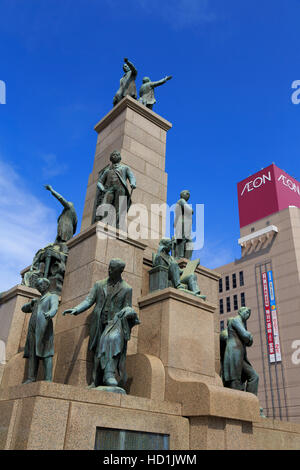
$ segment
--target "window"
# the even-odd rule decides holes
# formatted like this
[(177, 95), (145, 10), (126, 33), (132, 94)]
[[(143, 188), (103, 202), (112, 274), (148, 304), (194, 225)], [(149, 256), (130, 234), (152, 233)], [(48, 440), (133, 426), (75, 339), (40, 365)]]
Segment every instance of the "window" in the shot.
[(220, 299), (219, 302), (220, 314), (223, 314), (224, 312), (224, 310), (223, 299)]
[(227, 297), (226, 300), (226, 311), (229, 312), (231, 311), (230, 297)]
[(235, 288), (237, 287), (237, 283), (236, 274), (234, 274), (236, 273), (232, 274), (232, 287)]
[(244, 275), (243, 271), (240, 271), (239, 274), (240, 286), (244, 286)]
[(255, 231), (255, 227), (252, 227), (251, 229), (251, 233), (254, 233)]
[(244, 307), (246, 306), (245, 299), (245, 293), (241, 293), (241, 306)]
[(226, 290), (227, 292), (230, 288), (229, 280), (229, 276), (226, 276), (225, 281), (226, 286)]
[(219, 293), (222, 293), (223, 291), (223, 280), (221, 279), (219, 279)]
[(223, 331), (225, 329), (224, 322), (225, 321), (220, 321), (220, 331)]
[(233, 298), (234, 302), (234, 310), (238, 310), (238, 296), (236, 295), (235, 294)]
[(97, 428), (95, 442), (95, 450), (169, 450), (169, 435), (165, 434), (124, 430), (104, 428)]

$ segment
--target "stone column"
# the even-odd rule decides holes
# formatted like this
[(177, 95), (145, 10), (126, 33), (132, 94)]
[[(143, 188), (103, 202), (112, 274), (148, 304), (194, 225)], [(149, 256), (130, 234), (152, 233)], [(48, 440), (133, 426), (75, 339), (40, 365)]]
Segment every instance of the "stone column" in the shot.
[[(172, 124), (127, 95), (123, 100), (108, 113), (95, 127), (98, 136), (93, 169), (89, 179), (82, 222), (81, 231), (87, 229), (92, 223), (96, 193), (96, 185), (99, 172), (109, 164), (110, 153), (114, 150), (120, 150), (122, 157), (122, 162), (132, 168), (137, 180), (137, 187), (133, 194), (132, 203), (143, 204), (148, 210), (149, 220), (154, 210), (150, 205), (155, 204), (160, 205), (166, 203), (167, 193), (167, 176), (165, 169), (166, 135)], [(150, 240), (150, 234), (141, 238), (150, 248), (149, 254), (156, 249), (160, 238), (164, 235), (165, 229), (163, 217), (159, 216), (160, 223), (152, 230), (156, 240)]]

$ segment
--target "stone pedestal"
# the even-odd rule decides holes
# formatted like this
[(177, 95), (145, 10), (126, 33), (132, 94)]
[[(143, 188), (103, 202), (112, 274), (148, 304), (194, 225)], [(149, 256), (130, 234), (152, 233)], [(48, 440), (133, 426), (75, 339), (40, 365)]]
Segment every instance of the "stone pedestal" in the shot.
[(188, 380), (192, 379), (219, 383), (220, 379), (215, 372), (214, 356), (215, 352), (214, 339), (214, 316), (215, 306), (193, 295), (180, 290), (169, 287), (169, 288), (149, 294), (139, 300), (141, 322), (138, 341), (138, 353), (152, 355), (158, 357), (163, 364), (167, 375)]
[(102, 392), (66, 385), (42, 382), (38, 382), (33, 384), (23, 385), (0, 391), (0, 449), (29, 450), (93, 450), (95, 445), (97, 427), (163, 434), (169, 435), (170, 450), (189, 449), (189, 424), (187, 419), (181, 416), (181, 404), (147, 399), (119, 394)]
[[(82, 222), (81, 231), (87, 229), (92, 223), (94, 211), (94, 205), (96, 194), (96, 186), (99, 172), (109, 164), (110, 153), (114, 150), (120, 150), (123, 163), (131, 167), (136, 177), (137, 185), (132, 198), (133, 204), (141, 204), (147, 209), (148, 219), (148, 227), (143, 226), (138, 228), (138, 223), (132, 223), (132, 228), (138, 231), (143, 231), (142, 241), (152, 249), (156, 250), (160, 238), (165, 234), (165, 209), (162, 209), (161, 214), (156, 217), (156, 209), (153, 205), (161, 205), (166, 203), (167, 191), (167, 176), (165, 169), (166, 135), (172, 124), (127, 95), (123, 100), (108, 113), (94, 128), (98, 134), (94, 165), (89, 179)], [(128, 215), (130, 221), (139, 216), (130, 210)], [(145, 229), (149, 229), (151, 224), (153, 240), (149, 231), (145, 234)]]
[(11, 289), (3, 293), (0, 300), (0, 334), (1, 346), (4, 351), (6, 365), (1, 367), (0, 376), (0, 383), (2, 387), (22, 383), (25, 374), (26, 362), (23, 355), (27, 333), (30, 314), (25, 314), (21, 309), (23, 305), (31, 300), (40, 296), (39, 292), (35, 289), (21, 285), (16, 285)]

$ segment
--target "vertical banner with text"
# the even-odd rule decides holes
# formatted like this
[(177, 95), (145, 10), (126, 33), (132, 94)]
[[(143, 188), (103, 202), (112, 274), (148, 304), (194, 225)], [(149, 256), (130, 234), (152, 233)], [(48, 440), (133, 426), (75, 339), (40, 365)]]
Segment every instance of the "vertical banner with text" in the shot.
[(267, 334), (267, 338), (269, 358), (270, 363), (274, 363), (276, 361), (275, 356), (275, 352), (272, 321), (271, 313), (268, 282), (268, 277), (266, 272), (262, 272), (262, 279), (263, 295), (264, 301), (265, 319)]
[(279, 336), (279, 332), (277, 315), (276, 302), (274, 286), (273, 278), (273, 274), (271, 270), (267, 272), (268, 280), (269, 292), (269, 296), (271, 313), (273, 328), (273, 336), (275, 351), (276, 358), (276, 362), (280, 362), (281, 360), (281, 352)]

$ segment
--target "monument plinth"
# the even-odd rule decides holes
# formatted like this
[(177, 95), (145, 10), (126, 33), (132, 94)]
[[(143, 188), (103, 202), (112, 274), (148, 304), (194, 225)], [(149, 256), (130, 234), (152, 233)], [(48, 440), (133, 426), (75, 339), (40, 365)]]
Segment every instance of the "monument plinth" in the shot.
[[(165, 210), (156, 216), (155, 210), (151, 205), (155, 204), (159, 206), (166, 203), (167, 197), (167, 175), (165, 171), (165, 163), (166, 141), (167, 131), (173, 126), (168, 121), (127, 95), (123, 100), (116, 105), (94, 128), (98, 134), (93, 170), (89, 178), (81, 227), (81, 231), (86, 229), (93, 223), (95, 215), (95, 201), (97, 190), (97, 183), (99, 172), (109, 164), (109, 157), (111, 152), (116, 149), (121, 153), (123, 163), (129, 166), (134, 172), (137, 182), (137, 186), (132, 195), (132, 203), (142, 204), (147, 209), (148, 217), (148, 226), (142, 226), (139, 230), (148, 231), (148, 237), (142, 237), (142, 242), (149, 246), (148, 256), (156, 248), (160, 239), (163, 235), (165, 230)], [(130, 210), (127, 218), (131, 221), (136, 218), (130, 215)], [(150, 229), (152, 234), (155, 239), (150, 239)], [(157, 222), (153, 223), (154, 217)]]
[[(67, 240), (68, 255), (59, 309), (53, 321), (55, 352), (53, 367), (54, 382), (41, 382), (40, 376), (35, 383), (21, 384), (25, 376), (25, 363), (23, 356), (28, 318), (20, 309), (27, 301), (38, 297), (38, 291), (19, 285), (0, 296), (0, 337), (6, 346), (6, 361), (0, 389), (0, 449), (100, 449), (111, 450), (110, 432), (131, 438), (134, 430), (136, 449), (152, 450), (158, 441), (156, 449), (186, 450), (191, 449), (268, 449), (279, 448), (298, 449), (300, 445), (300, 426), (266, 420), (259, 417), (259, 405), (257, 397), (251, 393), (224, 388), (220, 377), (219, 322), (217, 311), (219, 274), (200, 265), (193, 272), (193, 282), (198, 289), (181, 290), (179, 284), (149, 293), (149, 271), (152, 267), (152, 256), (165, 232), (165, 208), (158, 207), (166, 203), (167, 187), (167, 175), (165, 169), (166, 136), (171, 124), (147, 107), (128, 96), (122, 99), (120, 92), (114, 102), (115, 106), (95, 127), (98, 137), (93, 169), (89, 179), (80, 234)], [(132, 184), (132, 204), (128, 213), (128, 221), (138, 230), (143, 231), (143, 236), (138, 238), (95, 220), (98, 175), (109, 164), (110, 154), (114, 149), (121, 153), (123, 163), (132, 169), (136, 179), (136, 190)], [(126, 361), (128, 380), (124, 388), (127, 394), (105, 392), (100, 388), (89, 389), (95, 351), (87, 345), (92, 332), (98, 341), (97, 348), (103, 347), (102, 338), (106, 330), (110, 331), (123, 320), (118, 338), (124, 339), (122, 353)], [(148, 215), (148, 223), (136, 221), (134, 212), (130, 212), (135, 203), (143, 205)], [(126, 330), (124, 326), (132, 314), (131, 307), (142, 323)], [(121, 277), (116, 281), (111, 264), (112, 259), (119, 262)], [(101, 366), (104, 377), (103, 382), (110, 383), (107, 365)], [(129, 71), (125, 66), (125, 77), (119, 88), (124, 91)], [(178, 266), (184, 268), (188, 260), (181, 259)], [(161, 289), (162, 285), (154, 280), (153, 288)], [(199, 288), (206, 299), (199, 298)], [(119, 352), (109, 358), (112, 363)], [(179, 271), (175, 259), (172, 266)], [(120, 301), (113, 300), (120, 294)]]

